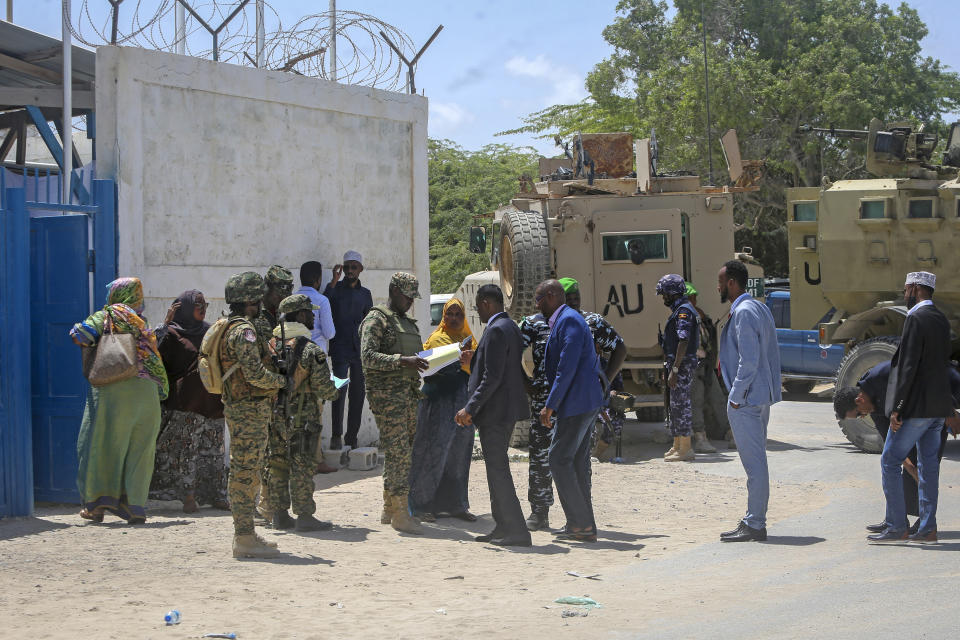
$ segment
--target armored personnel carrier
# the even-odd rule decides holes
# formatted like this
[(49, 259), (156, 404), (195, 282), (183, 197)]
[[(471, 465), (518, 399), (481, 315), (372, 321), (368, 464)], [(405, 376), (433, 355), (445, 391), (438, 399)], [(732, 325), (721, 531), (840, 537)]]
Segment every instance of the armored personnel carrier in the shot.
[[(866, 140), (866, 168), (875, 178), (832, 182), (824, 176), (822, 186), (787, 190), (790, 279), (791, 283), (791, 326), (819, 326), (820, 345), (845, 344), (846, 354), (836, 374), (836, 388), (853, 386), (870, 367), (893, 357), (907, 312), (901, 294), (906, 273), (923, 270), (938, 275), (934, 302), (949, 316), (954, 332), (954, 358), (960, 351), (960, 256), (956, 250), (960, 236), (960, 122), (951, 126), (941, 164), (932, 163), (939, 140), (937, 134), (913, 129), (909, 123), (883, 123), (874, 118), (867, 131), (803, 128), (799, 130)], [(869, 419), (843, 420), (840, 425), (848, 440), (866, 452), (880, 452), (883, 443)]]
[[(700, 289), (698, 305), (716, 320), (727, 313), (714, 287), (721, 264), (737, 256), (748, 264), (752, 294), (762, 297), (763, 271), (747, 250), (734, 253), (733, 193), (754, 189), (762, 166), (759, 162), (741, 161), (734, 131), (730, 131), (723, 139), (733, 186), (703, 186), (699, 175), (660, 172), (655, 136), (637, 141), (628, 133), (578, 135), (566, 149), (565, 159), (540, 159), (540, 181), (521, 178), (521, 192), (492, 215), (489, 225), (471, 228), (471, 251), (485, 253), (489, 236), (491, 270), (467, 276), (458, 294), (470, 302), (479, 286), (491, 281), (502, 286), (508, 313), (516, 320), (535, 312), (534, 289), (546, 278), (572, 277), (579, 281), (583, 310), (601, 313), (624, 338), (629, 352), (623, 370), (626, 391), (635, 396), (634, 406), (640, 419), (657, 420), (663, 417), (662, 351), (658, 343), (658, 328), (665, 326), (669, 312), (654, 292), (659, 277), (676, 272)], [(642, 247), (643, 262), (633, 264), (628, 247)], [(473, 315), (470, 326), (479, 327), (479, 319)]]

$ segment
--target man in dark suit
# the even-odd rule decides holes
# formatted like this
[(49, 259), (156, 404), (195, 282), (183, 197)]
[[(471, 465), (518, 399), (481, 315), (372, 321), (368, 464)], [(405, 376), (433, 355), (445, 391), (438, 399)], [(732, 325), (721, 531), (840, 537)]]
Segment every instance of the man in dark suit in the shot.
[[(836, 390), (834, 397), (834, 406), (837, 419), (841, 421), (855, 419), (859, 416), (870, 416), (877, 430), (885, 441), (889, 432), (889, 417), (885, 414), (886, 393), (892, 364), (887, 360), (871, 368), (861, 377), (856, 386)], [(918, 488), (917, 451), (915, 446), (903, 461), (902, 479), (904, 491), (906, 510), (907, 515), (919, 516), (919, 495)], [(945, 427), (942, 431), (937, 457), (942, 461), (948, 430), (955, 439), (960, 432), (960, 415), (955, 414), (945, 420)], [(952, 400), (954, 408), (960, 408), (960, 370), (951, 364), (946, 371), (951, 391)], [(880, 523), (867, 525), (866, 529), (872, 533), (880, 533), (886, 530), (887, 525), (884, 521)], [(917, 533), (921, 521), (919, 517), (909, 529), (910, 534)]]
[(495, 528), (490, 534), (478, 536), (477, 541), (502, 546), (531, 546), (531, 538), (513, 482), (507, 451), (509, 442), (515, 423), (529, 416), (521, 361), (523, 349), (522, 337), (517, 326), (504, 311), (503, 294), (497, 285), (483, 285), (476, 294), (476, 309), (481, 322), (487, 325), (472, 360), (466, 406), (457, 413), (455, 422), (466, 427), (475, 424), (479, 433), (485, 464)]
[[(565, 304), (565, 292), (557, 280), (547, 280), (539, 285), (535, 293), (537, 308), (548, 321), (550, 332), (545, 351), (544, 374), (551, 387), (540, 416), (542, 426), (554, 429), (548, 457), (550, 468), (567, 521), (566, 527), (557, 537), (593, 543), (598, 538), (592, 505), (589, 460), (592, 429), (603, 402), (604, 384), (591, 330), (580, 313)], [(552, 426), (551, 419), (555, 413), (557, 422)]]
[[(881, 457), (882, 485), (886, 500), (885, 531), (868, 536), (868, 542), (874, 544), (904, 541), (937, 542), (936, 515), (939, 478), (939, 460), (937, 456), (944, 419), (954, 413), (948, 379), (946, 374), (951, 348), (949, 320), (934, 306), (932, 300), (936, 279), (934, 274), (927, 272), (908, 273), (905, 283), (904, 296), (908, 310), (899, 346), (893, 357), (886, 395), (886, 411), (891, 421)], [(909, 533), (901, 471), (902, 463), (913, 446), (917, 446), (920, 524), (916, 533)]]

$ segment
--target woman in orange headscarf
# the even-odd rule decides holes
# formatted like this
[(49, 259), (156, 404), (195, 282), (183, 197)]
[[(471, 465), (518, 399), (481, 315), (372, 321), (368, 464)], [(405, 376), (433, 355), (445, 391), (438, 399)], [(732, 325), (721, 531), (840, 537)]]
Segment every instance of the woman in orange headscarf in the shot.
[[(469, 368), (458, 360), (425, 379), (422, 390), (425, 396), (419, 403), (417, 429), (413, 445), (410, 482), (409, 505), (413, 514), (427, 521), (446, 516), (456, 517), (471, 522), (477, 517), (470, 513), (467, 490), (474, 440), (474, 428), (458, 426), (454, 419), (456, 412), (466, 403)], [(454, 297), (445, 304), (441, 323), (424, 344), (425, 350), (462, 342), (470, 338), (470, 350), (477, 346), (466, 319), (464, 303)]]

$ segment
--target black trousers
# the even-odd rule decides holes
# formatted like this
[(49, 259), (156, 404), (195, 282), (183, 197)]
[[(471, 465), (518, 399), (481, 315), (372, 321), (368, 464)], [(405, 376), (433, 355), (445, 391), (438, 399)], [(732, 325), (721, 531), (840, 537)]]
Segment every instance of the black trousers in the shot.
[(524, 538), (529, 540), (530, 535), (525, 522), (520, 502), (518, 498), (511, 473), (507, 450), (515, 423), (505, 424), (487, 424), (477, 423), (486, 470), (487, 479), (491, 502), (491, 511), (496, 524), (494, 531), (498, 537)]
[(332, 404), (332, 435), (339, 438), (343, 433), (344, 406), (349, 399), (349, 406), (347, 418), (347, 429), (344, 443), (353, 448), (357, 448), (357, 437), (359, 431), (365, 395), (365, 380), (360, 359), (333, 359), (333, 374), (341, 379), (349, 377), (350, 381), (347, 389), (341, 390), (339, 396)]

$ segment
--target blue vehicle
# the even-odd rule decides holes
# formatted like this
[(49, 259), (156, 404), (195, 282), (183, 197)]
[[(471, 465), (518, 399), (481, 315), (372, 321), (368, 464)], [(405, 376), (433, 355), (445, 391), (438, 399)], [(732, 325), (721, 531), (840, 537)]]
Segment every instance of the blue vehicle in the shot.
[(782, 380), (784, 388), (791, 393), (808, 393), (819, 382), (833, 382), (845, 351), (844, 345), (836, 344), (824, 349), (819, 346), (819, 334), (816, 328), (799, 330), (790, 328), (790, 290), (767, 290), (765, 301), (771, 311), (777, 328), (777, 336), (780, 352)]

